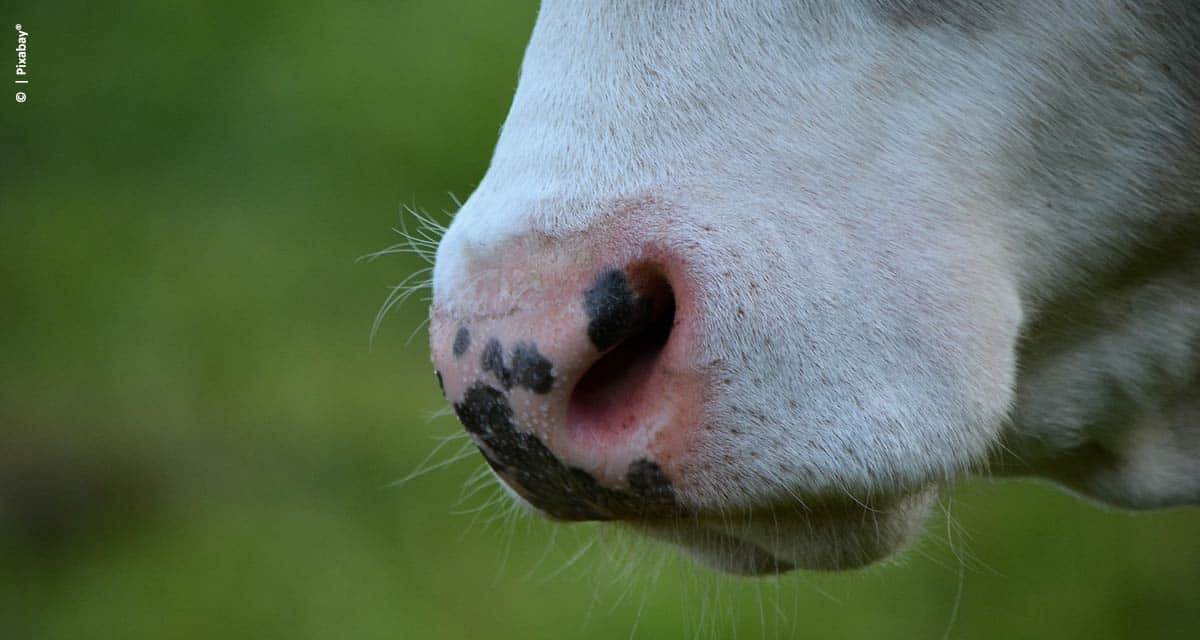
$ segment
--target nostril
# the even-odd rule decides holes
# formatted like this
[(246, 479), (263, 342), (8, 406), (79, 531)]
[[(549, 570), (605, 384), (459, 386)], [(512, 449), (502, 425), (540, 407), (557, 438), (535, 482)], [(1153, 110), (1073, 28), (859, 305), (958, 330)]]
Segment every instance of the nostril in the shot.
[(573, 390), (568, 405), (567, 427), (576, 436), (612, 442), (621, 440), (626, 432), (638, 426), (637, 406), (644, 404), (636, 400), (643, 394), (652, 391), (647, 385), (654, 373), (662, 352), (669, 341), (675, 319), (676, 305), (673, 291), (664, 277), (654, 269), (631, 270), (631, 277), (639, 293), (630, 310), (633, 315), (622, 337), (586, 371)]

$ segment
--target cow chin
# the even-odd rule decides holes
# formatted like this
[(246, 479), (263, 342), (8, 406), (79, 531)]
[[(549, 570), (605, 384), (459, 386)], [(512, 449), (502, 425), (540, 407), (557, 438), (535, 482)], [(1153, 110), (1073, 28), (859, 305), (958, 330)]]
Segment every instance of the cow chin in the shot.
[(930, 485), (910, 493), (867, 502), (846, 498), (798, 503), (794, 501), (746, 511), (697, 516), (669, 521), (632, 523), (631, 528), (644, 535), (672, 544), (700, 563), (727, 573), (750, 576), (783, 573), (796, 569), (819, 570), (846, 570), (866, 566), (896, 553), (918, 534), (938, 494), (937, 485)]

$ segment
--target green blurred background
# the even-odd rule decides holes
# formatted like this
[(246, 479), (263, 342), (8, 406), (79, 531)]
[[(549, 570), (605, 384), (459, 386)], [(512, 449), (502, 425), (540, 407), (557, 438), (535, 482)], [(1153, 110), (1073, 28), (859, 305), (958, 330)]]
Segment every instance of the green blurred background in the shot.
[[(419, 299), (389, 314), (370, 348), (370, 325), (389, 288), (423, 264), (416, 256), (390, 255), (369, 263), (354, 259), (392, 244), (405, 204), (440, 218), (481, 179), (508, 103), (537, 6), (531, 2), (144, 2), (49, 2), (5, 6), (6, 30), (19, 21), (30, 34), (28, 103), (4, 95), (0, 159), (0, 638), (721, 638), (727, 637), (1200, 638), (1200, 514), (1194, 510), (1131, 515), (1097, 509), (1043, 484), (975, 482), (956, 488), (918, 547), (887, 565), (845, 575), (797, 574), (770, 580), (724, 579), (679, 560), (671, 551), (593, 526), (556, 527), (510, 514), (488, 484), (464, 498), (463, 484), (482, 467), (476, 454), (395, 487), (445, 436), (459, 432), (452, 418), (430, 416), (442, 406), (428, 363)], [(448, 460), (462, 442), (454, 439), (433, 460)]]

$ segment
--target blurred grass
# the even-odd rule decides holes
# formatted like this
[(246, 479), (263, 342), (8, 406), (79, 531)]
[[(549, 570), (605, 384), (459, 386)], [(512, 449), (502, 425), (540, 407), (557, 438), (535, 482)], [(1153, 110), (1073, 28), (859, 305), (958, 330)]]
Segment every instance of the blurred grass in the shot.
[(6, 103), (0, 123), (0, 294), (0, 638), (271, 638), (943, 637), (984, 638), (1180, 638), (1200, 636), (1200, 515), (1195, 510), (1133, 515), (1102, 511), (1042, 485), (969, 483), (947, 498), (955, 524), (938, 519), (921, 545), (896, 563), (844, 576), (801, 574), (760, 582), (713, 577), (663, 550), (595, 527), (560, 527), (497, 516), (503, 508), (453, 515), (486, 504), (491, 488), (454, 507), (476, 456), (393, 488), (435, 446), (437, 437), (458, 432), (451, 418), (427, 419), (441, 405), (420, 330), (423, 306), (413, 301), (389, 317), (371, 350), (368, 327), (389, 286), (422, 265), (406, 255), (357, 264), (354, 258), (391, 244), (402, 204), (446, 210), (481, 177), (506, 109), (536, 7), (533, 2), (246, 2), (226, 8), (198, 2), (105, 4), (54, 1), (9, 8), (5, 16), (31, 33), (29, 103)]

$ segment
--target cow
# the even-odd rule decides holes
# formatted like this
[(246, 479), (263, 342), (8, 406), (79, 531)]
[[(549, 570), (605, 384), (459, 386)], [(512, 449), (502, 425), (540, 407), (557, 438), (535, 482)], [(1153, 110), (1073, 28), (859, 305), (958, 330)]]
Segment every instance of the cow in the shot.
[(517, 500), (554, 521), (613, 521), (673, 545), (719, 571), (750, 575), (863, 566), (895, 553), (917, 534), (942, 488), (969, 474), (1047, 478), (1087, 499), (1131, 510), (1200, 504), (1200, 5), (1189, 0), (595, 0), (544, 0), (524, 58), (516, 91), (487, 172), (439, 241), (432, 279), (430, 353), (442, 391), (491, 468)]

